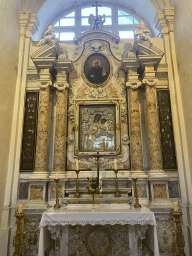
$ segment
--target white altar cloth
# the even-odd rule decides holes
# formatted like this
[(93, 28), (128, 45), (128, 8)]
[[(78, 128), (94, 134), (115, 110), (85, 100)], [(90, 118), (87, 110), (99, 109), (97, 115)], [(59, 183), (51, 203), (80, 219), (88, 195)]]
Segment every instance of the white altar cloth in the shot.
[(92, 209), (91, 204), (89, 208), (85, 205), (75, 205), (72, 207), (65, 207), (58, 209), (51, 208), (44, 212), (40, 224), (40, 228), (39, 247), (38, 256), (44, 256), (45, 244), (46, 236), (45, 227), (51, 226), (82, 225), (82, 226), (87, 225), (114, 225), (118, 224), (123, 225), (149, 225), (150, 243), (150, 248), (153, 250), (154, 256), (159, 256), (159, 252), (157, 235), (156, 226), (156, 222), (154, 214), (151, 210), (145, 207), (135, 209), (127, 205), (113, 205), (111, 208), (100, 205), (96, 205), (96, 209)]

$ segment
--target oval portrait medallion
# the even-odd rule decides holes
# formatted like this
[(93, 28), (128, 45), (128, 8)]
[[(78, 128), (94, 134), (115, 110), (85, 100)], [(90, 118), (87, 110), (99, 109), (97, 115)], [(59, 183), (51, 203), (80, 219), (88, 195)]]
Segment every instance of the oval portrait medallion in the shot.
[(108, 60), (103, 54), (97, 53), (93, 53), (95, 54), (90, 55), (85, 62), (84, 67), (84, 74), (87, 80), (92, 84), (96, 86), (100, 86), (105, 84), (105, 83), (109, 77), (110, 71), (110, 65)]

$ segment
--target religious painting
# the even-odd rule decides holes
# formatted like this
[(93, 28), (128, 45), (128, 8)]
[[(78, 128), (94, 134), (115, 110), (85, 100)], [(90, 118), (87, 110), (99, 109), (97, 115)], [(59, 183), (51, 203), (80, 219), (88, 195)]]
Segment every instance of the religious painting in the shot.
[(109, 77), (110, 69), (110, 65), (108, 60), (104, 55), (99, 53), (95, 53), (95, 54), (90, 55), (85, 62), (84, 67), (84, 72), (85, 76), (89, 82), (95, 85), (100, 85), (104, 83), (107, 79)]
[(75, 135), (75, 150), (76, 154), (81, 155), (87, 155), (99, 152), (102, 154), (107, 155), (115, 154), (119, 153), (120, 145), (120, 137), (119, 114), (119, 102), (112, 103), (111, 101), (107, 101), (103, 104), (99, 104), (93, 101), (87, 101), (89, 100), (76, 103), (76, 113), (75, 128), (76, 126)]
[(80, 124), (80, 151), (114, 151), (115, 149), (115, 106), (113, 105), (107, 105), (101, 106), (94, 105), (90, 106), (80, 106), (80, 112), (79, 110), (80, 118), (79, 117)]

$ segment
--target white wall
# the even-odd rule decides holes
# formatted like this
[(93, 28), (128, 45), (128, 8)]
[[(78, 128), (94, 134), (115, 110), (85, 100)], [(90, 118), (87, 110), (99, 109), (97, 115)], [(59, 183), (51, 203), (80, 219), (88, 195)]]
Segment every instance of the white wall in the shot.
[(175, 0), (175, 35), (176, 51), (178, 63), (178, 67), (180, 80), (181, 93), (183, 105), (185, 122), (186, 126), (186, 131), (188, 147), (190, 166), (192, 171), (192, 0)]
[(19, 10), (21, 10), (21, 0), (16, 1), (12, 0), (7, 1), (5, 0), (0, 0), (0, 36), (1, 40), (0, 47), (0, 118), (0, 158), (0, 226), (1, 224), (1, 216), (4, 198), (4, 194), (6, 181), (7, 168), (8, 164), (8, 158), (11, 129), (13, 108), (14, 95), (16, 82), (16, 78), (18, 57), (19, 35)]

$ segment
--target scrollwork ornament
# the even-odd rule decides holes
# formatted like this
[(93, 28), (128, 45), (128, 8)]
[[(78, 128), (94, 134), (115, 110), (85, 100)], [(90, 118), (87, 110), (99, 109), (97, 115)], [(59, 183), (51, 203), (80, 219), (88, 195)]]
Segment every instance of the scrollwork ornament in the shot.
[(38, 87), (40, 87), (40, 89), (45, 89), (52, 85), (52, 81), (48, 80), (50, 81), (38, 81)]
[(129, 88), (134, 89), (138, 89), (141, 85), (142, 83), (140, 81), (136, 80), (137, 81), (126, 82), (126, 87)]
[(156, 78), (149, 79), (151, 78), (147, 79), (143, 79), (143, 82), (142, 80), (143, 84), (146, 84), (152, 87), (156, 85), (158, 83), (158, 79)]
[(55, 82), (53, 86), (59, 91), (62, 91), (69, 88), (69, 84), (67, 82), (61, 83)]

